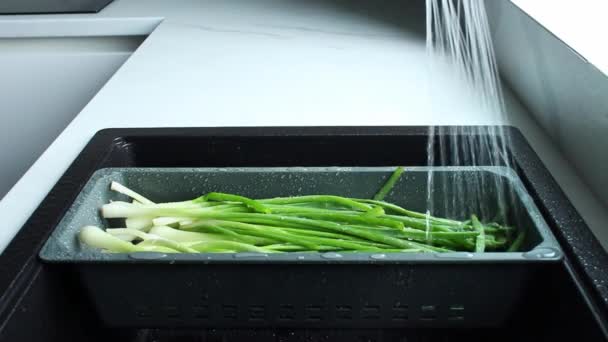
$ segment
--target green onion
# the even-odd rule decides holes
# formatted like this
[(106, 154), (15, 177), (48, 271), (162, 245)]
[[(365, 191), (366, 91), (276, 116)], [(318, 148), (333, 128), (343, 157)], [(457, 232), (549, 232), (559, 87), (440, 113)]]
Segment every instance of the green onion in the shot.
[(436, 253), (456, 251), (515, 251), (520, 249), (526, 239), (522, 229), (513, 240), (515, 229), (495, 223), (482, 223), (475, 214), (467, 221), (436, 217), (427, 218), (426, 214), (416, 212), (382, 200), (390, 192), (403, 172), (403, 168), (399, 166), (372, 200), (351, 198), (332, 195), (314, 195), (253, 199), (234, 194), (212, 192), (191, 200), (175, 202), (155, 203), (138, 193), (116, 182), (111, 183), (111, 189), (130, 197), (133, 202), (115, 201), (102, 206), (101, 215), (105, 218), (125, 218), (125, 227), (109, 228), (105, 230), (91, 226), (84, 227), (79, 234), (82, 244), (108, 252), (125, 253), (148, 251), (168, 253), (224, 253), (247, 252), (263, 253), (322, 252), (330, 251), (354, 253)]
[(380, 201), (384, 199), (389, 193), (392, 189), (401, 176), (401, 175), (404, 171), (404, 168), (400, 166), (396, 168), (387, 181), (383, 186), (376, 194), (373, 198), (373, 200)]
[(281, 197), (269, 199), (260, 200), (261, 203), (268, 204), (283, 204), (306, 203), (325, 203), (334, 204), (360, 211), (368, 211), (373, 209), (373, 207), (364, 203), (360, 203), (352, 199), (338, 196), (326, 195), (312, 195), (308, 196), (288, 197)]
[(204, 199), (208, 201), (233, 202), (239, 202), (244, 204), (256, 212), (269, 214), (271, 211), (258, 201), (254, 200), (241, 196), (216, 192), (212, 192), (204, 196)]
[(526, 234), (524, 230), (520, 230), (516, 238), (511, 245), (507, 248), (507, 252), (514, 252), (519, 251), (519, 250), (523, 244), (524, 240), (525, 240)]
[(472, 214), (471, 218), (472, 224), (473, 222), (473, 226), (479, 233), (480, 234), (476, 237), (475, 244), (475, 252), (484, 252), (485, 250), (485, 232), (483, 227), (476, 216)]

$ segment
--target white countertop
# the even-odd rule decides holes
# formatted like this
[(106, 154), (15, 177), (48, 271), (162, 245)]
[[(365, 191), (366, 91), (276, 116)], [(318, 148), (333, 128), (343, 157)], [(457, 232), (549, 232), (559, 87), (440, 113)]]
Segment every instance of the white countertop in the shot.
[[(337, 6), (332, 2), (319, 1), (269, 0), (265, 1), (139, 0), (117, 0), (99, 14), (81, 15), (16, 16), (0, 17), (0, 36), (82, 35), (151, 34), (130, 58), (0, 202), (3, 227), (0, 231), (0, 251), (5, 247), (92, 136), (100, 129), (114, 127), (227, 126), (409, 125), (496, 124), (467, 100), (457, 82), (448, 77), (441, 82), (445, 87), (440, 94), (428, 91), (424, 44), (420, 35)], [(506, 100), (512, 123), (521, 130), (591, 226), (600, 228), (606, 220), (606, 213), (586, 193), (586, 188), (521, 105), (507, 91)]]

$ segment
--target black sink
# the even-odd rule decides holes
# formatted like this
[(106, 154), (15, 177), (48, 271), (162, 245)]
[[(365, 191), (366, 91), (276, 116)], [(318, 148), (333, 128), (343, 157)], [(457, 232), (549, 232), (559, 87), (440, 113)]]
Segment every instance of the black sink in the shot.
[[(42, 263), (38, 256), (41, 247), (91, 175), (98, 170), (110, 167), (208, 167), (279, 166), (370, 166), (393, 165), (425, 166), (427, 162), (426, 146), (428, 135), (428, 127), (251, 127), (247, 128), (157, 128), (109, 129), (98, 132), (72, 164), (0, 257), (0, 341), (131, 341), (135, 342), (196, 341), (350, 341), (403, 342), (472, 341), (573, 341), (608, 341), (608, 269), (608, 256), (524, 138), (516, 129), (508, 129), (516, 170), (564, 252), (563, 262), (539, 266), (530, 265), (534, 280), (526, 285), (522, 300), (513, 305), (506, 320), (501, 325), (490, 328), (440, 328), (433, 326), (415, 328), (404, 326), (385, 328), (353, 324), (348, 327), (309, 326), (288, 328), (269, 325), (254, 329), (248, 326), (229, 328), (212, 324), (183, 328), (168, 328), (149, 323), (127, 328), (108, 326), (98, 315), (92, 295), (81, 283), (78, 271), (69, 265), (51, 265)], [(494, 305), (500, 305), (501, 293), (497, 293)]]

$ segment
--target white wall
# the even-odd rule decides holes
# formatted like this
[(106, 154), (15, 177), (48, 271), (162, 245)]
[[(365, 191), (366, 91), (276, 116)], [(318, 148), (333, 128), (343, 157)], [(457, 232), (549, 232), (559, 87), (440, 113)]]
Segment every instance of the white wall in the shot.
[(4, 195), (38, 157), (125, 61), (142, 41), (142, 37), (88, 37), (86, 38), (70, 38), (0, 39), (0, 199)]

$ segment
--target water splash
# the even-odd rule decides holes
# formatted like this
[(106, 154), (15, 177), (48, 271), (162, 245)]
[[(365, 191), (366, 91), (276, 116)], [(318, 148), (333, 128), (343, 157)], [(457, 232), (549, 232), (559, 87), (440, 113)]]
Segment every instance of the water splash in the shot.
[[(496, 126), (430, 126), (427, 150), (428, 166), (500, 166), (511, 167), (513, 163), (508, 153), (509, 135), (505, 133), (505, 127), (508, 123), (492, 42), (490, 29), (483, 0), (426, 0), (427, 35), (426, 42), (430, 80), (429, 97), (432, 101), (442, 95), (439, 75), (447, 66), (467, 88), (467, 93), (475, 99), (477, 105)], [(435, 214), (464, 220), (474, 213), (487, 222), (499, 218), (504, 224), (514, 195), (509, 189), (504, 178), (477, 171), (474, 176), (463, 173), (437, 172), (429, 171), (427, 182), (427, 240), (430, 236), (430, 217)]]

